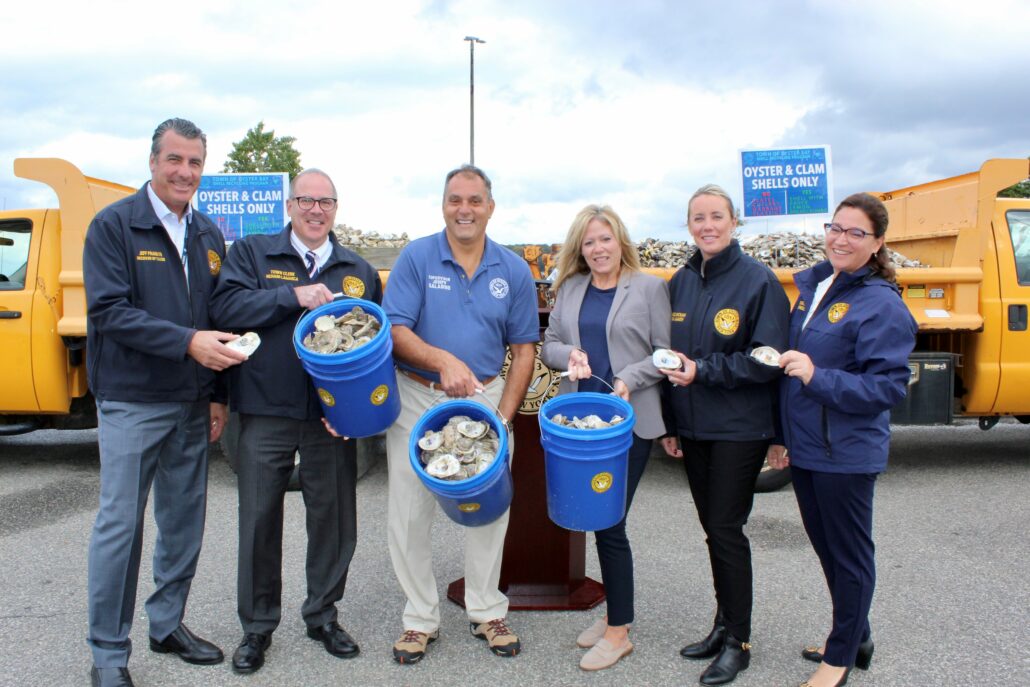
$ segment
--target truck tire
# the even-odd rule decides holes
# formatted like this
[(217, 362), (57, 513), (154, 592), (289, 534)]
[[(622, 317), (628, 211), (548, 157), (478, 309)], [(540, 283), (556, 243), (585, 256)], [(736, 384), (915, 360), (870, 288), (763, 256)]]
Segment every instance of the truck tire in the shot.
[(755, 487), (755, 493), (765, 493), (777, 491), (783, 487), (791, 481), (790, 471), (789, 467), (780, 470), (769, 467), (766, 463), (763, 467), (756, 480)]
[[(238, 413), (231, 412), (225, 429), (220, 439), (220, 447), (233, 473), (237, 473), (238, 459), (238, 447), (240, 428)], [(298, 465), (296, 459), (287, 489), (292, 492), (300, 489)]]

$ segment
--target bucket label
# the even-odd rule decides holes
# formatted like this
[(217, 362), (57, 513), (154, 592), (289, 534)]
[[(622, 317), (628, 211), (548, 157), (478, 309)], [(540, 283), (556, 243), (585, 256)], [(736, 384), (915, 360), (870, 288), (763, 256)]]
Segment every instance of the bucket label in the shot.
[(480, 503), (464, 503), (457, 506), (459, 510), (465, 513), (472, 513), (477, 512), (480, 508)]
[(326, 390), (322, 388), (318, 388), (317, 392), (323, 404), (329, 407), (333, 407), (335, 404), (335, 400), (333, 396)]
[(389, 394), (389, 390), (386, 384), (381, 384), (372, 391), (370, 398), (371, 403), (376, 406), (382, 405), (387, 399)]
[(613, 483), (613, 475), (609, 472), (601, 472), (594, 476), (591, 481), (591, 488), (597, 493), (603, 493), (609, 490)]
[(359, 298), (365, 294), (365, 285), (362, 280), (354, 276), (348, 275), (342, 280), (342, 292), (348, 296)]

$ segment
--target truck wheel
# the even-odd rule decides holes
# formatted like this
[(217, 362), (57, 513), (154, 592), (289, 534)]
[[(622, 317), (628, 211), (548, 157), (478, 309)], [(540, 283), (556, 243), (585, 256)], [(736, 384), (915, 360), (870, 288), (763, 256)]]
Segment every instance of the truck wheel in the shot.
[(790, 468), (778, 469), (772, 468), (764, 464), (756, 480), (755, 487), (755, 493), (766, 493), (779, 490), (791, 481)]

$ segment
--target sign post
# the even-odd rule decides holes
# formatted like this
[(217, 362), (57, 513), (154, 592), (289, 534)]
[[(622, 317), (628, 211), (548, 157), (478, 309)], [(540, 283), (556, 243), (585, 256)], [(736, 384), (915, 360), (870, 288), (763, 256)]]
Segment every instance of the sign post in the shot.
[(797, 148), (741, 151), (741, 170), (743, 185), (743, 218), (810, 215), (824, 215), (832, 212), (832, 172), (829, 146), (808, 146)]

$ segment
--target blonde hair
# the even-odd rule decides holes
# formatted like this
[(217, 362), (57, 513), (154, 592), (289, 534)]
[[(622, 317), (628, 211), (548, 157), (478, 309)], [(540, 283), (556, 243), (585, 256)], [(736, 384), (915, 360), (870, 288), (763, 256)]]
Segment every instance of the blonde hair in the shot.
[(691, 197), (688, 203), (687, 223), (689, 224), (690, 212), (690, 207), (693, 201), (700, 196), (707, 195), (721, 198), (726, 201), (731, 215), (735, 225), (739, 225), (739, 218), (731, 197), (721, 186), (714, 184), (706, 184), (698, 189)]
[(611, 207), (592, 204), (582, 209), (576, 216), (571, 225), (557, 258), (558, 275), (551, 289), (556, 293), (565, 280), (576, 274), (588, 274), (590, 269), (582, 255), (581, 248), (583, 237), (590, 222), (596, 218), (610, 227), (621, 248), (620, 268), (636, 271), (641, 269), (637, 248), (631, 241), (627, 230), (621, 219)]

